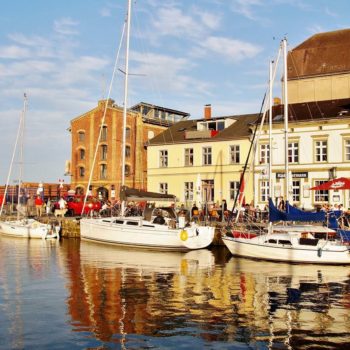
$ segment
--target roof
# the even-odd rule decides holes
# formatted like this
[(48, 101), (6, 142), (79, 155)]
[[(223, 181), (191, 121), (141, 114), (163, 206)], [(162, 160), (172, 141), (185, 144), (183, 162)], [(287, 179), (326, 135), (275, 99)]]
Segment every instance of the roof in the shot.
[(184, 116), (188, 117), (190, 115), (189, 113), (177, 110), (159, 106), (153, 104), (142, 102), (139, 103), (131, 107), (130, 109), (135, 110), (137, 110), (139, 106), (145, 106), (149, 107), (153, 109), (164, 111), (170, 113)]
[(211, 142), (249, 138), (251, 134), (249, 126), (257, 120), (260, 114), (246, 114), (248, 115), (230, 116), (218, 117), (210, 119), (211, 120), (233, 119), (237, 121), (223, 130), (218, 132), (216, 135), (209, 138), (195, 139), (190, 140), (185, 138), (186, 131), (193, 131), (197, 130), (197, 123), (203, 121), (209, 121), (206, 119), (186, 120), (180, 121), (169, 128), (149, 141), (148, 145), (157, 145), (181, 143), (196, 143), (205, 141), (206, 142)]
[(337, 74), (346, 72), (350, 72), (350, 62), (349, 58), (350, 46), (350, 29), (343, 29), (343, 30), (321, 33), (314, 35), (296, 47), (288, 53), (288, 80), (318, 75)]
[[(350, 118), (350, 98), (346, 99), (341, 99), (321, 101), (307, 102), (294, 104), (290, 104), (288, 107), (289, 122), (298, 121), (333, 120), (339, 119)], [(284, 105), (281, 104), (273, 107), (273, 117), (274, 121), (283, 122)], [(277, 117), (281, 116), (281, 118)]]

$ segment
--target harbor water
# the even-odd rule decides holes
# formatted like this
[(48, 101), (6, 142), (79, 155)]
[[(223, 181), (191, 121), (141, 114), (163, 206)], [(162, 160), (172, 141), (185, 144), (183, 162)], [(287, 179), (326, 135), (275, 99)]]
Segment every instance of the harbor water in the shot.
[(75, 239), (53, 241), (19, 239), (0, 236), (0, 349), (350, 349), (350, 268), (345, 266), (296, 265), (248, 260), (231, 257), (225, 247), (181, 253), (134, 250), (86, 242)]

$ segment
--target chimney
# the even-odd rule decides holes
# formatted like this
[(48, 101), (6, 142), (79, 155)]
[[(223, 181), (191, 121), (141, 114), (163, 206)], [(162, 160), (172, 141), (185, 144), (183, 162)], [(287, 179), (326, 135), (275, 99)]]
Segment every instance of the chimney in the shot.
[(274, 97), (273, 99), (273, 103), (276, 107), (276, 105), (280, 105), (281, 103), (281, 99), (278, 97)]
[(204, 118), (208, 120), (209, 119), (211, 119), (211, 104), (206, 104), (204, 107)]

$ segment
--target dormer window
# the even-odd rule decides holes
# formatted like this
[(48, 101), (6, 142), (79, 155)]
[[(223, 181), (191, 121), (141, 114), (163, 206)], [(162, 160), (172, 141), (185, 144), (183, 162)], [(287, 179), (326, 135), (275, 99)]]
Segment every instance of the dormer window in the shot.
[(225, 121), (223, 120), (208, 120), (210, 121), (200, 122), (199, 122), (197, 126), (197, 130), (207, 130), (216, 131), (220, 131), (225, 129)]

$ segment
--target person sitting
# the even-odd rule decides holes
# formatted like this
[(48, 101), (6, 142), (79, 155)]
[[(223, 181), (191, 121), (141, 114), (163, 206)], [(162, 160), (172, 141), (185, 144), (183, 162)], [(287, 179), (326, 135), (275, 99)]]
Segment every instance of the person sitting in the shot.
[(162, 215), (161, 211), (159, 211), (158, 210), (157, 215), (153, 221), (153, 223), (162, 225), (165, 224), (165, 220), (163, 216)]

